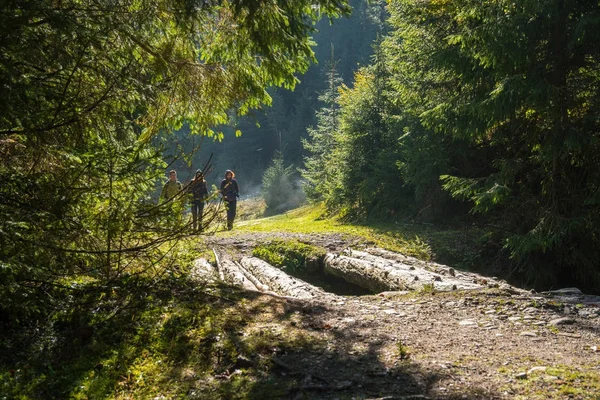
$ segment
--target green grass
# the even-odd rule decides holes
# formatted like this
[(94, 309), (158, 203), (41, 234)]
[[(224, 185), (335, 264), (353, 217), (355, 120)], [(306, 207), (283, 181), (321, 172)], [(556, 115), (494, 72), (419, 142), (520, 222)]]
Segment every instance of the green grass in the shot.
[[(225, 287), (213, 286), (202, 287), (184, 276), (176, 277), (168, 276), (159, 281), (155, 280), (131, 282), (115, 281), (109, 295), (95, 285), (86, 288), (83, 304), (91, 304), (90, 309), (53, 317), (54, 321), (45, 331), (45, 337), (25, 336), (19, 338), (24, 346), (14, 347), (11, 356), (0, 359), (0, 398), (30, 399), (47, 398), (97, 399), (154, 398), (188, 398), (195, 393), (205, 399), (256, 399), (277, 397), (288, 392), (293, 379), (271, 372), (273, 365), (270, 361), (274, 348), (284, 351), (307, 351), (324, 346), (320, 338), (295, 326), (300, 315), (291, 314), (282, 302), (274, 302), (271, 298), (253, 295)], [(85, 341), (78, 336), (83, 315), (88, 318), (84, 325), (94, 331)], [(239, 356), (248, 360), (246, 365), (236, 365)]]
[(318, 262), (322, 261), (326, 254), (326, 250), (316, 246), (310, 245), (294, 240), (275, 240), (268, 243), (264, 243), (254, 248), (253, 255), (260, 258), (273, 265), (281, 268), (284, 267), (291, 271), (301, 271), (305, 269), (307, 260), (314, 260)]
[[(597, 400), (600, 393), (600, 378), (597, 372), (592, 366), (583, 366), (576, 367), (564, 365), (549, 367), (545, 372), (535, 372), (526, 379), (513, 382), (510, 386), (511, 389), (518, 390), (519, 395), (515, 395), (514, 399), (525, 400), (529, 400), (564, 399), (571, 398)], [(508, 376), (515, 375), (518, 371), (508, 368), (500, 368), (499, 372)]]
[(379, 247), (416, 257), (423, 260), (431, 260), (451, 265), (460, 269), (477, 270), (490, 263), (484, 259), (487, 232), (476, 228), (467, 228), (439, 227), (432, 225), (413, 223), (402, 223), (398, 221), (373, 221), (366, 223), (359, 223), (349, 222), (334, 216), (327, 216), (323, 205), (309, 205), (275, 216), (239, 222), (235, 228), (235, 232), (279, 232), (302, 233), (335, 233), (358, 237)]

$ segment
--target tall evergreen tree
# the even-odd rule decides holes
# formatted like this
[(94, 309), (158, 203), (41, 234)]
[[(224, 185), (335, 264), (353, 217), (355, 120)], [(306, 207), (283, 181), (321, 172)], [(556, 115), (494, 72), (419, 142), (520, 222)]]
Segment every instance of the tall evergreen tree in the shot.
[(330, 197), (329, 193), (335, 191), (336, 177), (334, 163), (329, 161), (333, 158), (334, 142), (334, 136), (339, 126), (339, 107), (338, 103), (339, 93), (342, 81), (337, 71), (337, 63), (334, 57), (334, 47), (331, 46), (331, 58), (326, 70), (327, 89), (319, 95), (319, 99), (324, 105), (316, 114), (317, 126), (307, 128), (309, 139), (302, 139), (303, 146), (309, 155), (304, 158), (304, 168), (300, 170), (304, 181), (303, 187), (308, 199), (315, 201)]
[(592, 287), (600, 287), (598, 228), (600, 172), (597, 167), (598, 133), (599, 48), (597, 44), (600, 16), (597, 1), (572, 2), (557, 0), (512, 2), (508, 1), (486, 2), (467, 0), (432, 2), (404, 0), (390, 3), (392, 31), (385, 44), (394, 70), (394, 84), (404, 105), (430, 133), (466, 140), (478, 160), (471, 162), (467, 154), (451, 163), (453, 171), (444, 176), (445, 188), (458, 198), (472, 201), (474, 211), (497, 219), (505, 230), (513, 232), (506, 239), (505, 246), (515, 263), (537, 283), (550, 284), (556, 280), (585, 282)]

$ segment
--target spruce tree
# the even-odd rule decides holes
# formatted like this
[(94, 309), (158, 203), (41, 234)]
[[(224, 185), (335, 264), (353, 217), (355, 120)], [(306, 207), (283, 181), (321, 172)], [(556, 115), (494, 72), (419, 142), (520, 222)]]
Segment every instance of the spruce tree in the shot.
[(319, 95), (319, 100), (325, 105), (316, 112), (317, 126), (307, 128), (308, 139), (302, 139), (303, 147), (309, 153), (304, 159), (304, 167), (300, 171), (304, 179), (303, 188), (308, 199), (317, 201), (332, 197), (334, 189), (330, 186), (335, 184), (335, 163), (333, 159), (333, 154), (335, 141), (334, 136), (339, 126), (339, 107), (338, 102), (339, 90), (343, 82), (337, 71), (337, 63), (334, 58), (334, 47), (331, 46), (331, 59), (325, 69), (326, 73), (327, 89)]

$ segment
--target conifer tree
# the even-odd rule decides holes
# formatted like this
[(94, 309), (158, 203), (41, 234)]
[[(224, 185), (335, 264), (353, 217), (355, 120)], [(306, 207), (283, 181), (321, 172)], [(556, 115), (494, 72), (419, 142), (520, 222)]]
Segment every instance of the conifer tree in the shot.
[(302, 140), (304, 149), (309, 153), (304, 159), (304, 168), (300, 169), (304, 182), (303, 187), (308, 199), (318, 201), (330, 197), (330, 193), (336, 190), (330, 185), (335, 185), (335, 162), (332, 161), (335, 141), (334, 136), (339, 126), (339, 107), (338, 102), (339, 90), (343, 82), (337, 71), (337, 63), (334, 58), (334, 47), (331, 46), (331, 59), (326, 68), (327, 89), (319, 95), (319, 100), (325, 105), (316, 112), (317, 126), (307, 128), (308, 138)]

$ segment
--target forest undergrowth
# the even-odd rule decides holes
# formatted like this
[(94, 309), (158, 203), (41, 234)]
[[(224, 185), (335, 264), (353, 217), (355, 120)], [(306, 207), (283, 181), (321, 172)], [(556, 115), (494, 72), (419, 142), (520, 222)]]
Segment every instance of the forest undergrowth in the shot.
[[(102, 286), (89, 276), (59, 286), (45, 287), (54, 302), (48, 315), (32, 320), (18, 332), (11, 332), (9, 325), (2, 335), (0, 373), (2, 398), (11, 399), (71, 398), (152, 399), (190, 398), (209, 399), (326, 398), (355, 393), (364, 399), (377, 392), (376, 385), (385, 384), (385, 390), (396, 390), (400, 383), (404, 395), (427, 393), (431, 388), (420, 379), (445, 380), (444, 372), (424, 366), (433, 355), (419, 350), (416, 344), (393, 340), (378, 350), (351, 350), (363, 342), (377, 339), (388, 329), (397, 329), (396, 324), (369, 324), (371, 331), (366, 337), (355, 328), (338, 331), (327, 319), (352, 322), (365, 306), (380, 309), (381, 297), (369, 296), (323, 308), (317, 304), (248, 292), (213, 281), (199, 280), (191, 273), (195, 257), (212, 257), (201, 236), (193, 235), (180, 242), (179, 260), (167, 270), (149, 270), (141, 274), (124, 274)], [(233, 232), (218, 230), (215, 236), (223, 238), (270, 234), (275, 238), (288, 233), (304, 233), (324, 237), (358, 237), (364, 242), (428, 260), (459, 260), (449, 265), (474, 269), (485, 246), (475, 240), (482, 231), (475, 229), (441, 228), (427, 224), (384, 222), (357, 225), (324, 214), (321, 206), (306, 206), (278, 216), (239, 222)], [(553, 373), (561, 376), (563, 386), (545, 387), (535, 380), (530, 387), (523, 382), (517, 393), (532, 393), (533, 398), (560, 398), (560, 389), (585, 399), (577, 385), (583, 382), (589, 390), (595, 391), (599, 382), (593, 378), (593, 364), (579, 370), (563, 365), (556, 366)], [(456, 387), (457, 391), (432, 398), (503, 398), (485, 386), (481, 388)], [(433, 303), (461, 300), (460, 292), (445, 300), (428, 290), (399, 300), (431, 303), (432, 309), (441, 309)], [(339, 372), (309, 372), (307, 361), (313, 359), (330, 365)], [(521, 360), (503, 367), (498, 379), (509, 376), (533, 361)], [(319, 251), (316, 247), (298, 244), (295, 249), (307, 256)], [(342, 379), (356, 373), (365, 375), (363, 384), (352, 381)], [(428, 319), (413, 322), (418, 326), (429, 324)], [(380, 350), (386, 354), (386, 361), (380, 361)], [(485, 294), (480, 301), (489, 302)], [(500, 304), (513, 301), (500, 299)]]

